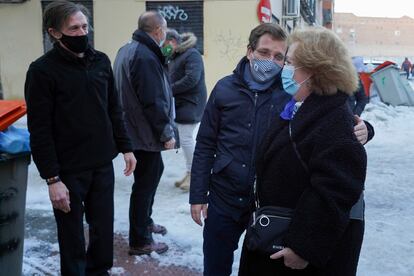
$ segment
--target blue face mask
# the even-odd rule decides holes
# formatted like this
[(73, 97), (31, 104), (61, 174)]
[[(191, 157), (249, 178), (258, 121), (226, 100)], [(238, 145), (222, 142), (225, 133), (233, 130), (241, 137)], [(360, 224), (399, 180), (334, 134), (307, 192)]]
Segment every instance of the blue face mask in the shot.
[(289, 94), (293, 96), (297, 93), (300, 87), (303, 83), (309, 79), (309, 77), (300, 83), (296, 83), (298, 82), (294, 79), (294, 74), (296, 69), (300, 68), (301, 67), (295, 68), (294, 66), (290, 65), (285, 65), (282, 70), (282, 72), (281, 77), (284, 90)]
[(253, 58), (251, 62), (251, 66), (250, 66), (253, 79), (257, 82), (260, 83), (266, 83), (275, 79), (276, 75), (280, 72), (282, 68), (271, 60), (264, 60)]

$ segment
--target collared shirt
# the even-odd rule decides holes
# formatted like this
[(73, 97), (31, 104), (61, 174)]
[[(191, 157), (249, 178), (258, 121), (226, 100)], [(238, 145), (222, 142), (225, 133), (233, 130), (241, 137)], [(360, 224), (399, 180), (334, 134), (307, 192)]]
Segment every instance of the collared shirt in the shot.
[(285, 120), (292, 120), (294, 116), (295, 115), (302, 104), (304, 102), (296, 102), (296, 101), (293, 97), (285, 106), (284, 110), (280, 113), (280, 117)]

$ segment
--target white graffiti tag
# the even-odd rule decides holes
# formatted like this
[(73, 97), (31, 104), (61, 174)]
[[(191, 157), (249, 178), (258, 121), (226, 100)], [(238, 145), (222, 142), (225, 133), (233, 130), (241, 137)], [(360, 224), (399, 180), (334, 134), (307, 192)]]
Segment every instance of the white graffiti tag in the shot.
[(177, 20), (186, 21), (188, 18), (188, 14), (182, 9), (177, 6), (167, 5), (169, 6), (159, 6), (158, 8), (158, 12), (167, 20)]

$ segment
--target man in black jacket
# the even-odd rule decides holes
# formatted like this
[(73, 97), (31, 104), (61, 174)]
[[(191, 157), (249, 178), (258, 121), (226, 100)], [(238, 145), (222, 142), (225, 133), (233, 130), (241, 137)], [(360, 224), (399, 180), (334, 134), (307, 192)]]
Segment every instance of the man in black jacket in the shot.
[(205, 106), (207, 97), (207, 92), (205, 82), (204, 67), (202, 57), (196, 47), (197, 37), (192, 33), (184, 33), (180, 35), (177, 31), (170, 29), (167, 33), (167, 37), (164, 49), (172, 48), (172, 54), (169, 60), (168, 65), (172, 91), (175, 99), (176, 115), (175, 121), (179, 130), (180, 140), (180, 145), (183, 151), (186, 163), (186, 168), (187, 172), (182, 180), (175, 182), (175, 186), (183, 190), (188, 191), (190, 186), (190, 174), (195, 145), (195, 133), (197, 132)]
[(126, 113), (127, 129), (132, 139), (135, 157), (138, 161), (137, 170), (134, 174), (134, 182), (130, 199), (129, 218), (130, 222), (129, 239), (129, 254), (134, 255), (149, 254), (153, 251), (162, 253), (168, 250), (168, 246), (163, 243), (153, 242), (152, 233), (166, 234), (166, 228), (154, 223), (151, 217), (154, 198), (164, 168), (161, 151), (175, 148), (177, 133), (174, 123), (174, 104), (166, 70), (165, 59), (160, 48), (166, 39), (167, 24), (165, 20), (158, 12), (143, 12), (138, 21), (138, 28), (134, 33), (131, 41), (122, 47), (118, 53), (114, 65), (114, 70), (116, 85), (120, 93), (123, 107)]
[(256, 150), (273, 118), (281, 112), (286, 103), (290, 100), (290, 96), (284, 92), (278, 75), (283, 65), (286, 48), (286, 34), (280, 26), (272, 24), (262, 24), (251, 31), (246, 58), (243, 57), (232, 74), (218, 81), (211, 94), (203, 116), (198, 134), (191, 175), (190, 195), (191, 213), (193, 220), (202, 226), (200, 214), (205, 218), (203, 253), (204, 253), (204, 275), (215, 276), (230, 275), (233, 261), (233, 253), (237, 248), (240, 237), (246, 228), (252, 204), (253, 185), (255, 178), (255, 169), (254, 165)]
[[(113, 259), (114, 174), (112, 160), (119, 152), (123, 152), (126, 165), (124, 174), (129, 175), (134, 171), (136, 162), (132, 150), (132, 146), (125, 127), (118, 95), (115, 89), (110, 62), (106, 55), (93, 49), (88, 43), (88, 12), (84, 6), (65, 1), (55, 1), (47, 6), (44, 13), (44, 27), (54, 44), (54, 48), (31, 64), (27, 73), (25, 88), (32, 155), (42, 178), (46, 179), (57, 225), (61, 262), (61, 275), (109, 275), (108, 270), (112, 267)], [(89, 244), (86, 253), (83, 225), (84, 212), (89, 226)]]
[(358, 81), (359, 85), (357, 91), (352, 95), (348, 98), (348, 104), (350, 108), (354, 115), (361, 116), (362, 112), (363, 112), (366, 105), (369, 101), (369, 100), (365, 93), (365, 90), (360, 77), (359, 74), (364, 71), (365, 66), (363, 62), (363, 58), (359, 56), (353, 56), (352, 59), (353, 64), (358, 73)]
[(361, 116), (362, 112), (363, 112), (365, 107), (368, 102), (368, 98), (365, 93), (364, 88), (360, 79), (360, 77), (358, 82), (359, 84), (358, 90), (352, 95), (348, 98), (348, 104), (350, 108), (354, 115)]

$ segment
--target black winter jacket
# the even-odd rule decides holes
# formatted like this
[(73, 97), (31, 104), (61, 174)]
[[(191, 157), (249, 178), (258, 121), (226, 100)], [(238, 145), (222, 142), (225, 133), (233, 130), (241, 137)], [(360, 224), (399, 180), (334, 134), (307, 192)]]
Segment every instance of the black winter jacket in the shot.
[(207, 95), (207, 91), (205, 83), (205, 78), (204, 67), (202, 57), (198, 50), (194, 47), (196, 43), (196, 37), (192, 34), (183, 34), (183, 40), (179, 47), (176, 49), (176, 53), (169, 62), (169, 71), (172, 90), (175, 99), (176, 115), (175, 122), (183, 124), (192, 124), (200, 122), (206, 103)]
[(368, 102), (368, 98), (365, 93), (364, 88), (360, 79), (359, 80), (359, 85), (358, 89), (354, 94), (350, 96), (348, 100), (348, 104), (353, 113), (354, 114), (360, 116), (364, 110), (365, 107)]
[(309, 166), (309, 174), (305, 171), (293, 149), (289, 134), (288, 122), (277, 117), (262, 144), (257, 159), (257, 187), (261, 206), (281, 206), (295, 209), (291, 224), (285, 239), (286, 246), (290, 248), (315, 267), (324, 267), (334, 252), (339, 243), (351, 244), (353, 240), (342, 240), (342, 235), (348, 226), (350, 209), (357, 201), (363, 189), (366, 174), (367, 158), (364, 148), (357, 140), (353, 132), (354, 120), (346, 103), (348, 96), (342, 93), (332, 96), (318, 96), (312, 93), (302, 105), (291, 122), (292, 137), (303, 160)]
[(168, 79), (168, 73), (164, 58), (159, 47), (151, 37), (144, 32), (138, 30), (133, 33), (133, 39), (121, 48), (118, 52), (114, 65), (114, 71), (116, 86), (119, 91), (123, 108), (125, 112), (127, 129), (133, 144), (134, 150), (140, 150), (156, 152), (164, 149), (164, 143), (172, 138), (178, 139), (178, 134), (174, 122), (175, 111), (173, 98)]
[(245, 66), (248, 60), (244, 57), (232, 74), (218, 81), (210, 96), (203, 116), (198, 134), (191, 172), (190, 199), (190, 204), (212, 204), (219, 213), (230, 216), (237, 220), (248, 213), (253, 202), (253, 185), (255, 178), (255, 168), (254, 163), (256, 151), (256, 147), (261, 141), (273, 118), (279, 115), (291, 97), (280, 88), (281, 83), (277, 81), (272, 87), (265, 91), (251, 91), (245, 83), (243, 79)]
[(119, 152), (132, 152), (132, 146), (124, 125), (123, 116), (117, 92), (114, 87), (113, 75), (110, 62), (106, 55), (91, 48), (86, 51), (84, 59), (76, 57), (56, 43), (53, 49), (31, 64), (27, 73), (25, 85), (25, 94), (27, 106), (28, 127), (31, 135), (30, 141), (33, 158), (42, 178), (49, 178), (64, 173), (77, 172), (109, 163)]

